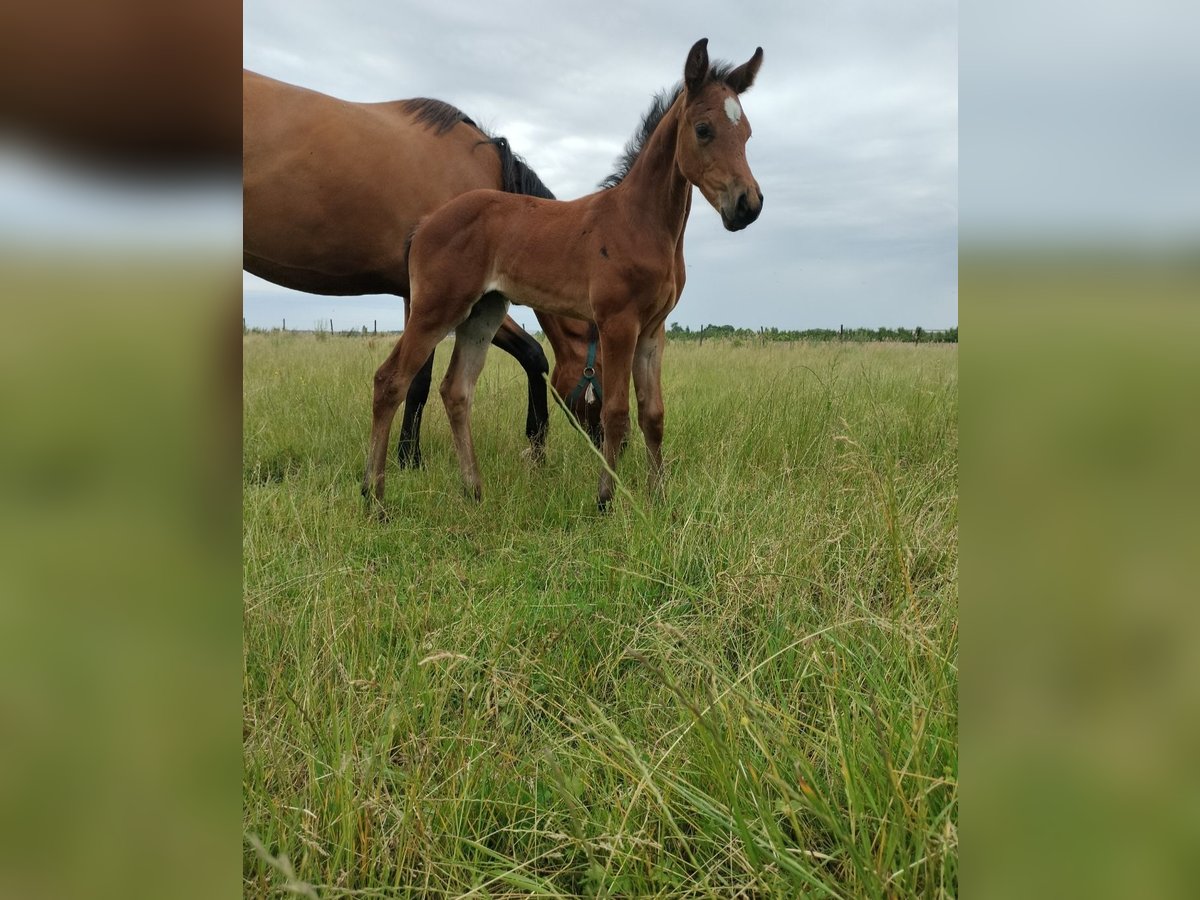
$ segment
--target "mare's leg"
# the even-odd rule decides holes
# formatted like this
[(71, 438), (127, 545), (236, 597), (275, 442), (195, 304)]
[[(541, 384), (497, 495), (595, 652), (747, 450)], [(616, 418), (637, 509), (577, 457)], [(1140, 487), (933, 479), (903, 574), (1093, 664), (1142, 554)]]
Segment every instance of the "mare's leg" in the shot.
[(506, 316), (492, 340), (493, 344), (513, 356), (520, 364), (526, 373), (528, 384), (528, 395), (526, 435), (530, 442), (530, 456), (536, 463), (544, 460), (548, 420), (547, 389), (546, 376), (549, 371), (549, 364), (541, 345), (512, 319)]
[(412, 381), (437, 344), (449, 331), (454, 324), (436, 316), (429, 321), (418, 323), (410, 321), (399, 341), (374, 376), (373, 393), (372, 425), (362, 494), (379, 502), (383, 500), (387, 450), (391, 426), (396, 412)]
[(613, 474), (629, 428), (629, 382), (639, 330), (637, 320), (631, 317), (612, 318), (600, 325), (601, 382), (603, 389), (603, 403), (601, 417), (603, 432), (603, 452), (606, 465), (599, 476), (598, 507), (601, 512), (606, 511), (613, 494), (614, 485)]
[(397, 457), (400, 468), (421, 468), (423, 464), (420, 449), (420, 433), (423, 411), (427, 401), (431, 384), (435, 353), (431, 353), (426, 362), (416, 374), (408, 390), (404, 405), (400, 435), (397, 445)]
[(661, 369), (662, 355), (665, 343), (665, 332), (663, 324), (642, 331), (637, 342), (633, 364), (633, 377), (638, 406), (639, 426), (644, 435), (648, 454), (649, 487), (652, 494), (658, 490), (661, 484), (662, 467), (661, 446), (663, 434), (664, 410), (661, 391)]
[(481, 485), (471, 432), (470, 414), (476, 383), (485, 361), (487, 350), (507, 312), (508, 303), (502, 294), (490, 292), (477, 302), (470, 316), (457, 327), (453, 352), (447, 373), (441, 385), (441, 395), (447, 411), (465, 491), (477, 501), (482, 498)]

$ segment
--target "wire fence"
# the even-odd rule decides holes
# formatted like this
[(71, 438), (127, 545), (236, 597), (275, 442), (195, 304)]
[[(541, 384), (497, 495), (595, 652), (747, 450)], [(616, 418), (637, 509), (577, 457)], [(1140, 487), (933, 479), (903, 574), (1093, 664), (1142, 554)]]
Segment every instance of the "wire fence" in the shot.
[[(908, 327), (848, 328), (787, 330), (764, 326), (757, 329), (739, 328), (729, 325), (706, 325), (696, 330), (674, 323), (667, 331), (667, 338), (673, 341), (694, 341), (702, 344), (707, 340), (722, 340), (739, 342), (756, 341), (761, 343), (832, 342), (851, 342), (958, 343), (958, 327), (928, 329), (920, 326)], [(243, 316), (243, 333), (295, 332), (351, 337), (384, 334), (399, 334), (400, 330), (378, 330), (378, 320), (373, 320), (369, 328), (366, 324), (336, 331), (333, 318), (315, 322), (311, 328), (289, 328), (286, 319), (282, 319), (279, 327), (249, 327)], [(544, 334), (540, 330), (533, 333), (535, 338), (543, 340)]]

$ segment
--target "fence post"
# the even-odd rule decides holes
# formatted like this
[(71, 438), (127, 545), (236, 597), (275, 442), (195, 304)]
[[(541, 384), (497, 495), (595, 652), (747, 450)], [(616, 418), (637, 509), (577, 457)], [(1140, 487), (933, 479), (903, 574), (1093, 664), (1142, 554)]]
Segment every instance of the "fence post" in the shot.
[(284, 318), (283, 321), (283, 328), (282, 330), (286, 332), (286, 318)]
[(373, 321), (373, 333), (377, 334), (377, 319)]
[(334, 332), (334, 330), (333, 321), (331, 317), (330, 322), (331, 330), (330, 332), (332, 336)]

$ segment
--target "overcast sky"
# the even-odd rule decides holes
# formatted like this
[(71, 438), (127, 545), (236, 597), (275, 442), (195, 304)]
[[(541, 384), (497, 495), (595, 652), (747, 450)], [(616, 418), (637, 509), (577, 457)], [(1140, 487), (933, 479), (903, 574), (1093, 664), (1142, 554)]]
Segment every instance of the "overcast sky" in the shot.
[[(709, 323), (786, 328), (897, 325), (948, 326), (957, 324), (957, 6), (948, 0), (883, 3), (829, 0), (799, 4), (776, 2), (615, 2), (573, 5), (547, 0), (488, 4), (473, 0), (340, 0), (247, 0), (244, 9), (244, 64), (254, 71), (348, 99), (371, 102), (425, 95), (449, 101), (496, 134), (502, 134), (561, 199), (589, 194), (609, 171), (655, 92), (678, 82), (691, 43), (708, 36), (711, 57), (741, 63), (761, 44), (766, 57), (755, 87), (742, 100), (755, 132), (746, 152), (766, 199), (761, 219), (742, 232), (729, 233), (697, 191), (685, 242), (688, 284), (671, 320), (694, 327)], [(310, 328), (332, 316), (338, 329), (379, 321), (381, 327), (400, 327), (403, 306), (396, 298), (321, 298), (290, 292), (245, 274), (245, 313), (251, 325)], [(530, 311), (513, 306), (513, 315), (528, 328), (537, 327)]]

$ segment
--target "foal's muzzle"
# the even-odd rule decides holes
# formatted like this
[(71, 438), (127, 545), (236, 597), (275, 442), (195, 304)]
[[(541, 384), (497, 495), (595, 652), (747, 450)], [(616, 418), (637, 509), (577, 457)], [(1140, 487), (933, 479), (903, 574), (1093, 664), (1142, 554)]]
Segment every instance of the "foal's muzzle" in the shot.
[(761, 190), (756, 187), (752, 191), (756, 197), (756, 201), (752, 201), (750, 191), (742, 191), (737, 197), (732, 209), (722, 209), (721, 214), (723, 223), (727, 230), (734, 231), (742, 230), (756, 220), (760, 214), (764, 200)]

